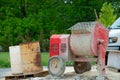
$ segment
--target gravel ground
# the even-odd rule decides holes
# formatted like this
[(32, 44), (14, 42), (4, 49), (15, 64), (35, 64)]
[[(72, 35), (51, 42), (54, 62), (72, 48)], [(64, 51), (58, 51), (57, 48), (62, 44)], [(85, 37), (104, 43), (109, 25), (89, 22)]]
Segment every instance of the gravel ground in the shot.
[(11, 69), (9, 68), (0, 68), (0, 78), (11, 74)]
[[(0, 80), (5, 80), (5, 76), (8, 76), (12, 74), (11, 69), (12, 68), (0, 68)], [(43, 69), (46, 70), (47, 70), (47, 66), (44, 66)]]
[[(60, 77), (53, 77), (50, 75), (45, 76), (47, 77), (40, 77), (25, 79), (20, 79), (23, 80), (96, 80), (92, 78), (96, 78), (94, 77), (98, 75), (98, 71), (96, 70), (96, 66), (93, 66), (91, 70), (91, 71), (86, 72), (82, 74), (76, 74), (74, 71), (73, 67), (71, 65), (70, 67), (66, 67), (65, 73)], [(106, 75), (109, 79), (107, 80), (120, 80), (120, 73), (109, 71), (111, 70), (107, 69), (105, 77)], [(4, 77), (5, 76), (11, 74), (11, 72), (10, 68), (6, 69), (0, 69), (0, 76), (3, 76), (1, 77), (0, 78), (0, 80), (5, 80)], [(47, 70), (47, 67), (42, 68), (45, 70)]]

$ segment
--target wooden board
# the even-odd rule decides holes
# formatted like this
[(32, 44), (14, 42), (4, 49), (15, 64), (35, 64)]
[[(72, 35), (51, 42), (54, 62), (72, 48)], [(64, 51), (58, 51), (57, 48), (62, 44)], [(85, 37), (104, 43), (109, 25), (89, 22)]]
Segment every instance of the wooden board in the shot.
[(108, 67), (109, 70), (115, 72), (119, 72), (120, 74), (120, 69), (117, 69), (112, 67)]
[(23, 73), (31, 73), (38, 72), (43, 70), (42, 65), (41, 57), (40, 53), (40, 49), (39, 42), (34, 42), (30, 43), (20, 44), (20, 47), (21, 57), (23, 69)]
[(120, 51), (118, 50), (106, 50), (110, 53), (120, 53)]
[(115, 53), (114, 51), (114, 54), (110, 52), (108, 55), (108, 59), (107, 66), (110, 67), (117, 68), (115, 69), (120, 69), (120, 54), (119, 53)]
[(20, 51), (20, 46), (10, 46), (9, 49), (10, 56), (11, 68), (12, 74), (16, 74), (23, 73), (22, 65)]
[(31, 74), (21, 74), (17, 75), (5, 76), (5, 80), (16, 80), (29, 78), (34, 77), (44, 77), (50, 73), (47, 71), (42, 71), (37, 73)]

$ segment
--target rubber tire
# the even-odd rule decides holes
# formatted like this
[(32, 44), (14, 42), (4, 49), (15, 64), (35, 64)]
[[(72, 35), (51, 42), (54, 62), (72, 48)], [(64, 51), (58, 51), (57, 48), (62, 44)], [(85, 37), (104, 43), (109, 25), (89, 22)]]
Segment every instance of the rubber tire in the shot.
[(86, 71), (87, 71), (87, 66), (86, 62), (74, 62), (74, 69), (77, 74), (80, 74)]
[(91, 66), (90, 62), (87, 62), (87, 71), (90, 71), (91, 70)]
[(88, 62), (74, 62), (74, 69), (77, 74), (81, 74), (81, 73), (91, 70), (91, 64)]
[[(50, 58), (48, 62), (48, 69), (49, 73), (53, 76), (59, 77), (63, 74), (65, 70), (66, 64), (63, 58), (59, 56), (54, 56)], [(50, 65), (52, 60), (53, 60), (56, 59), (60, 62), (60, 68), (58, 72), (57, 70), (57, 73), (52, 72), (51, 70), (51, 66)]]

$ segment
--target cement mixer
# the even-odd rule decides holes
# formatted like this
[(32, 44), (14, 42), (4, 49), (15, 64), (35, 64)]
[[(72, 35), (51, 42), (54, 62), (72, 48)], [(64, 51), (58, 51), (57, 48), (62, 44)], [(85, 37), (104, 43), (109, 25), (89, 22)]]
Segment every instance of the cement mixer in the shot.
[(67, 61), (71, 61), (74, 62), (74, 69), (76, 73), (82, 73), (91, 70), (91, 66), (90, 62), (92, 61), (96, 61), (98, 68), (99, 74), (97, 78), (101, 80), (104, 80), (105, 70), (105, 53), (107, 48), (108, 40), (108, 30), (99, 22), (80, 22), (74, 25), (70, 28), (67, 30), (71, 30), (71, 34), (53, 34), (50, 38), (50, 58), (48, 64), (48, 70), (51, 75), (56, 76), (60, 76), (64, 73), (65, 69), (65, 66)]

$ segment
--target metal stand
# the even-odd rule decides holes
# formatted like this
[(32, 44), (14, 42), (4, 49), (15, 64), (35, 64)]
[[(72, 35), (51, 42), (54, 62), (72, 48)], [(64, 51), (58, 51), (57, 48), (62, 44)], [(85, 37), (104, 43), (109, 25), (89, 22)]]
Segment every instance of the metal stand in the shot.
[(96, 80), (105, 80), (105, 76), (104, 78), (105, 72), (105, 54), (104, 50), (105, 52), (104, 47), (103, 41), (104, 43), (104, 41), (99, 40), (98, 47), (98, 58), (97, 65), (98, 63), (97, 69), (99, 72), (99, 76), (96, 77)]

